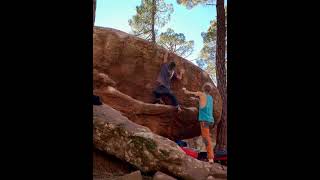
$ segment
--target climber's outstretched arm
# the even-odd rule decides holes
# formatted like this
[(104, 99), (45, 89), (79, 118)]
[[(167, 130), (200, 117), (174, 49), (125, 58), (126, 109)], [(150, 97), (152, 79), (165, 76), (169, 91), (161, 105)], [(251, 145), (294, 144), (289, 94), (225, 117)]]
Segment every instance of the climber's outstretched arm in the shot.
[(163, 62), (164, 64), (167, 63), (168, 57), (168, 52), (167, 50), (164, 56)]
[(196, 97), (190, 97), (191, 100), (200, 101), (200, 98)]
[(185, 88), (182, 88), (182, 90), (183, 90), (185, 94), (189, 94), (194, 95), (200, 97), (201, 96), (201, 92), (195, 92), (189, 91)]

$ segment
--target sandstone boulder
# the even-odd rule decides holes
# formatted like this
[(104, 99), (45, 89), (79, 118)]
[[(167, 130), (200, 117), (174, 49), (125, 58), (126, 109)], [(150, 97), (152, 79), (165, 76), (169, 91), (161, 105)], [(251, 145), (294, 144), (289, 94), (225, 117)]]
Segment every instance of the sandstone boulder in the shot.
[(153, 175), (153, 180), (177, 180), (177, 179), (172, 177), (168, 175), (158, 171), (159, 172), (155, 173), (154, 177)]
[[(121, 94), (126, 95), (135, 102), (141, 102), (147, 104), (153, 102), (154, 98), (152, 92), (154, 90), (157, 76), (158, 75), (165, 51), (160, 47), (151, 43), (123, 32), (109, 28), (94, 27), (93, 42), (93, 50), (94, 86), (95, 94), (100, 95), (103, 101), (115, 109), (121, 112), (132, 121), (148, 127), (154, 132), (170, 139), (185, 139), (195, 137), (200, 135), (200, 128), (197, 119), (197, 111), (194, 111), (198, 105), (197, 101), (192, 100), (182, 92), (182, 86), (193, 91), (199, 91), (204, 83), (208, 81), (212, 82), (208, 74), (187, 60), (175, 55), (170, 57), (177, 63), (177, 71), (182, 68), (185, 72), (182, 81), (173, 81), (172, 85), (172, 89), (181, 105), (185, 107), (180, 115), (168, 108), (164, 108), (159, 106), (147, 105), (155, 109), (160, 107), (159, 111), (166, 109), (169, 112), (149, 113), (145, 114), (143, 113), (129, 112), (130, 106), (135, 106), (141, 109), (141, 107), (131, 103), (127, 104), (127, 98), (123, 98), (117, 95)], [(215, 86), (211, 94), (214, 98), (214, 116), (215, 120), (219, 120), (221, 115), (221, 96)], [(116, 95), (106, 91), (109, 85), (115, 88), (119, 93)]]
[(114, 178), (113, 180), (142, 180), (142, 176), (140, 171), (136, 171), (129, 174), (126, 174), (126, 175)]
[(221, 178), (226, 179), (226, 171), (220, 169), (218, 164), (210, 165), (209, 163), (203, 162), (186, 155), (178, 146), (176, 143), (168, 139), (153, 133), (146, 127), (134, 123), (124, 116), (119, 112), (107, 105), (93, 106), (93, 120), (94, 132), (93, 137), (94, 147), (101, 151), (114, 156), (131, 164), (143, 172), (147, 173), (160, 171), (172, 176), (188, 180), (204, 180), (211, 176), (215, 178)]

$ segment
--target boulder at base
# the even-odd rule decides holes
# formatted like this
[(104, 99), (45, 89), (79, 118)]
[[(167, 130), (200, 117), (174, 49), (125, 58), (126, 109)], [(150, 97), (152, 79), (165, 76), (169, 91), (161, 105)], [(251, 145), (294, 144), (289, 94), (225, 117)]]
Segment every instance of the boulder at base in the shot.
[(127, 174), (123, 176), (112, 179), (115, 180), (142, 180), (141, 172), (140, 171), (137, 171), (133, 172), (129, 174)]
[(118, 111), (105, 104), (100, 106), (93, 106), (93, 139), (94, 147), (103, 152), (117, 157), (118, 158), (129, 163), (143, 172), (147, 173), (161, 171), (171, 176), (188, 180), (204, 180), (211, 176), (215, 178), (221, 178), (226, 179), (226, 171), (219, 169), (220, 166), (216, 164), (211, 165), (207, 162), (203, 162), (186, 155), (175, 142), (153, 133), (146, 127), (134, 123), (126, 118)]
[(158, 171), (157, 174), (156, 172), (153, 178), (153, 180), (178, 180), (168, 175)]

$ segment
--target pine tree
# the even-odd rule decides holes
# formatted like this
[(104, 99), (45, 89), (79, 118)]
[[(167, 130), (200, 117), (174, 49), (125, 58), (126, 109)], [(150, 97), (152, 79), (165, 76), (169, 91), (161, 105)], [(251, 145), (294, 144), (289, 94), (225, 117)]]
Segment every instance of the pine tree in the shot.
[(173, 12), (173, 5), (171, 4), (167, 4), (162, 0), (141, 0), (141, 5), (136, 7), (136, 15), (135, 15), (129, 20), (129, 24), (131, 27), (133, 34), (139, 37), (154, 42), (152, 43), (156, 43), (156, 41), (159, 29), (163, 27), (170, 19), (170, 17)]
[(180, 56), (185, 58), (189, 56), (193, 52), (194, 42), (195, 41), (189, 40), (191, 41), (187, 41), (183, 33), (175, 33), (173, 29), (169, 28), (168, 28), (166, 32), (162, 33), (161, 34), (159, 39), (158, 44), (170, 51)]

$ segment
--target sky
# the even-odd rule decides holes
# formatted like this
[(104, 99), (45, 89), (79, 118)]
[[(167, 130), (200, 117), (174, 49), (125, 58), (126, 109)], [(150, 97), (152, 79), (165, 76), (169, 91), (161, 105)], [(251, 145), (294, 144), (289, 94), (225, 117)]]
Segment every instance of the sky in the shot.
[[(187, 40), (194, 40), (194, 51), (187, 59), (195, 63), (193, 60), (197, 58), (203, 45), (202, 37), (201, 36), (201, 32), (206, 32), (209, 27), (211, 20), (216, 19), (216, 6), (209, 6), (199, 5), (191, 9), (188, 9), (184, 6), (177, 4), (175, 0), (165, 0), (166, 3), (173, 3), (174, 11), (171, 16), (171, 19), (167, 25), (159, 30), (161, 34), (161, 32), (165, 32), (167, 28), (171, 28), (177, 33), (183, 33)], [(132, 18), (132, 16), (136, 14), (136, 6), (139, 6), (141, 4), (141, 0), (97, 0), (96, 13), (95, 26), (98, 26), (114, 28), (125, 32), (130, 33), (131, 29), (127, 21)]]

